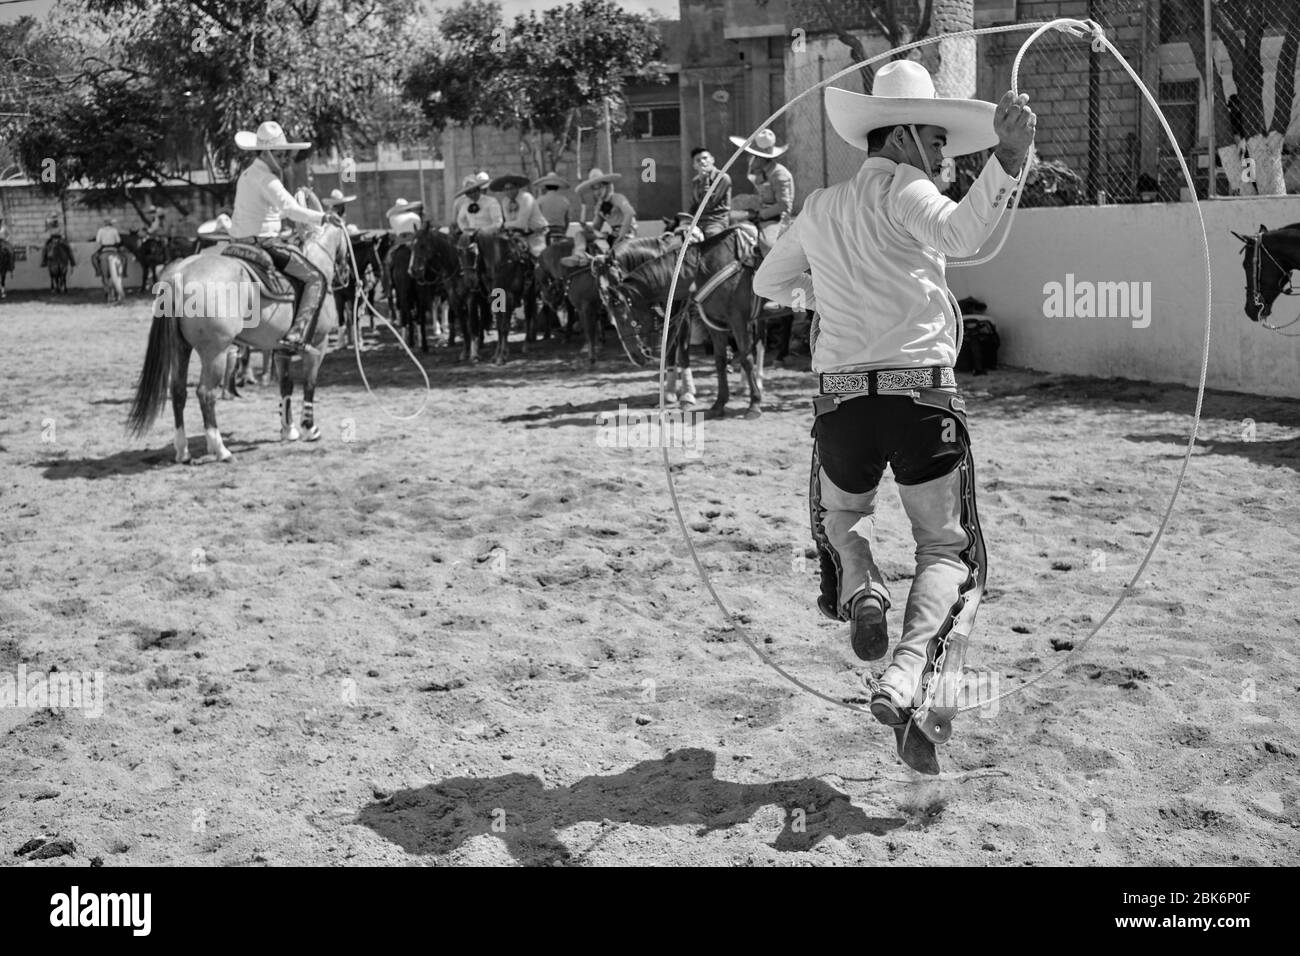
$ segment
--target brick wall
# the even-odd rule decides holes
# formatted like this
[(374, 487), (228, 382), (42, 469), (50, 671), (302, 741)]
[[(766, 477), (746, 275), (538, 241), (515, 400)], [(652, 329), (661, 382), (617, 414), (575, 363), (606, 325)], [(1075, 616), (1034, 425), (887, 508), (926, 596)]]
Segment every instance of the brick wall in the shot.
[[(147, 225), (132, 204), (122, 201), (97, 210), (83, 203), (81, 190), (69, 190), (61, 208), (59, 200), (42, 194), (32, 185), (0, 185), (0, 208), (10, 229), (11, 239), (15, 244), (39, 245), (43, 242), (46, 218), (56, 214), (65, 225), (68, 237), (75, 241), (92, 240), (106, 215), (113, 215), (122, 231)], [(168, 220), (180, 234), (196, 229), (197, 225), (216, 214), (217, 203), (203, 190), (185, 188), (143, 190), (137, 194), (140, 207), (145, 208), (152, 202), (166, 210)], [(184, 216), (165, 201), (168, 195), (189, 211)]]

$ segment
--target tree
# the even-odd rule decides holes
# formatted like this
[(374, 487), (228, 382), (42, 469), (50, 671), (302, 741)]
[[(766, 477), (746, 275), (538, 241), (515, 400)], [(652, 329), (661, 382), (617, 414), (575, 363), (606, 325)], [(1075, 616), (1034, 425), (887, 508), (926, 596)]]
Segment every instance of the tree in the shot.
[(393, 100), (416, 10), (416, 0), (79, 0), (68, 15), (69, 36), (63, 41), (81, 67), (19, 133), (19, 147), (25, 164), (54, 155), (61, 174), (72, 180), (84, 176), (104, 190), (87, 198), (92, 203), (120, 196), (130, 185), (178, 179), (222, 194), (228, 186), (194, 183), (189, 172), (205, 165), (218, 180), (233, 175), (239, 153), (232, 140), (237, 129), (255, 129), (262, 120), (277, 119), (291, 138), (307, 139), (320, 151), (384, 135), (375, 116), (392, 123), (394, 116), (374, 106), (386, 97)]
[(657, 32), (644, 16), (628, 13), (611, 0), (583, 0), (541, 12), (531, 11), (506, 24), (499, 4), (490, 0), (469, 0), (443, 14), (437, 40), (427, 45), (406, 77), (405, 92), (423, 111), (432, 126), (488, 124), (518, 131), (536, 176), (556, 167), (573, 140), (578, 125), (591, 125), (608, 98), (616, 127), (624, 125), (628, 113), (623, 93), (627, 77), (662, 82), (667, 78), (657, 60), (663, 50)]

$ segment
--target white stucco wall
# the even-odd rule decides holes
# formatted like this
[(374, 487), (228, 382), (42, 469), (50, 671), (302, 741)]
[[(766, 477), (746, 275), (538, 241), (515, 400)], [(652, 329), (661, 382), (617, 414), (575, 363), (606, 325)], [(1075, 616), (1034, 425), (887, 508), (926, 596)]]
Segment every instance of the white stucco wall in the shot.
[[(998, 257), (984, 266), (949, 270), (949, 285), (959, 299), (970, 294), (988, 304), (988, 316), (996, 321), (1002, 340), (1001, 359), (1010, 364), (1041, 370), (1195, 385), (1198, 379), (1205, 318), (1205, 280), (1199, 228), (1193, 203), (1020, 209), (1008, 242)], [(1300, 196), (1216, 201), (1202, 204), (1211, 252), (1213, 321), (1208, 378), (1210, 388), (1300, 398), (1300, 337), (1284, 338), (1250, 321), (1243, 312), (1245, 279), (1239, 242), (1229, 232), (1254, 233), (1262, 222), (1272, 228), (1300, 221)], [(1126, 318), (1045, 318), (1045, 284), (1065, 281), (1072, 272), (1076, 282), (1150, 282), (1152, 309), (1149, 327), (1137, 328)], [(1279, 298), (1272, 321), (1281, 325), (1300, 314), (1300, 300)]]

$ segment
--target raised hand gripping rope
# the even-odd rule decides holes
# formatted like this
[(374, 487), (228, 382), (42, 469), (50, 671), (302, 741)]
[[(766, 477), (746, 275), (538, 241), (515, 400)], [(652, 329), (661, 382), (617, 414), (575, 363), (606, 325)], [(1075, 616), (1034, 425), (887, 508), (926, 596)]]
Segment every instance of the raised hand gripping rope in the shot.
[[(1062, 18), (1046, 22), (981, 28), (932, 37), (895, 48), (848, 67), (807, 89), (767, 118), (721, 168), (721, 173), (729, 170), (757, 134), (792, 107), (796, 102), (849, 74), (899, 53), (947, 39), (1030, 30), (1034, 31), (1020, 47), (1012, 66), (1011, 91), (1018, 94), (1019, 67), (1029, 46), (1052, 29), (1080, 39), (1090, 39), (1094, 52), (1110, 51), (1155, 112), (1178, 160), (1196, 210), (1204, 255), (1206, 286), (1206, 309), (1200, 373), (1192, 424), (1185, 453), (1161, 522), (1135, 572), (1098, 623), (1064, 658), (1023, 684), (994, 698), (961, 707), (934, 704), (939, 688), (960, 680), (963, 654), (946, 655), (946, 646), (938, 647), (924, 703), (917, 713), (946, 724), (958, 713), (982, 707), (1016, 694), (1062, 667), (1098, 633), (1132, 593), (1160, 543), (1183, 484), (1194, 448), (1205, 393), (1212, 322), (1210, 253), (1205, 223), (1194, 181), (1167, 120), (1149, 89), (1096, 22)], [(724, 604), (699, 556), (683, 516), (666, 445), (662, 449), (665, 475), (676, 519), (700, 578), (719, 611), (761, 661), (797, 687), (829, 704), (868, 714), (867, 708), (820, 692), (797, 678), (765, 655), (739, 620)], [(1004, 231), (994, 250), (981, 258), (948, 263), (957, 267), (978, 265), (990, 260), (1000, 252), (1012, 227), (1024, 183), (1015, 193)], [(669, 328), (666, 322), (660, 352), (659, 410), (661, 427), (666, 413), (666, 372)], [(664, 308), (670, 309), (688, 247), (684, 244), (679, 252)], [(698, 205), (700, 211), (706, 208), (719, 180), (715, 179)], [(701, 214), (697, 211), (690, 224), (695, 229)]]

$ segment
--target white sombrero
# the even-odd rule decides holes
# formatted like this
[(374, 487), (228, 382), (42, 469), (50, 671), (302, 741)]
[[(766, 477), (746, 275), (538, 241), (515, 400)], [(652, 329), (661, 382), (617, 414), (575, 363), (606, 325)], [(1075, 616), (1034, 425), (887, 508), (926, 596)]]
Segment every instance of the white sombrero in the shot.
[(231, 227), (232, 223), (230, 216), (223, 214), (219, 214), (216, 218), (207, 221), (198, 226), (197, 232), (200, 236), (221, 235), (227, 235)]
[(423, 206), (423, 201), (408, 202), (403, 198), (399, 197), (396, 201), (394, 206), (387, 211), (386, 217), (392, 217), (407, 212), (413, 212), (421, 210)]
[(544, 187), (550, 185), (554, 185), (562, 189), (567, 188), (570, 184), (565, 180), (558, 176), (556, 172), (552, 171), (533, 181), (533, 185)]
[(777, 158), (788, 150), (788, 145), (777, 146), (775, 134), (769, 129), (762, 129), (754, 137), (753, 144), (747, 145), (745, 137), (729, 136), (729, 140), (735, 145), (743, 147), (746, 152), (764, 158)]
[(590, 171), (588, 178), (579, 184), (575, 189), (579, 192), (587, 190), (601, 183), (612, 183), (621, 178), (621, 174), (613, 173), (605, 174), (598, 167), (593, 167)]
[(345, 196), (341, 190), (336, 188), (332, 190), (329, 196), (325, 197), (322, 201), (323, 206), (329, 206), (340, 205), (352, 202), (357, 199), (357, 195)]
[(256, 132), (240, 131), (235, 134), (235, 142), (237, 147), (244, 150), (301, 150), (310, 148), (311, 142), (288, 142), (283, 130), (279, 124), (273, 121), (266, 121), (259, 126)]
[(996, 105), (986, 101), (937, 97), (931, 76), (924, 66), (914, 61), (901, 60), (888, 63), (876, 72), (871, 95), (860, 94), (836, 88), (827, 88), (825, 92), (826, 112), (834, 129), (848, 144), (868, 152), (868, 134), (875, 129), (900, 125), (929, 125), (943, 127), (947, 132), (947, 143), (941, 152), (953, 158), (996, 146), (999, 139), (992, 128)]
[(491, 179), (485, 171), (481, 171), (474, 175), (467, 175), (462, 181), (462, 187), (454, 196), (467, 195), (471, 190), (478, 189), (486, 193), (489, 189)]

